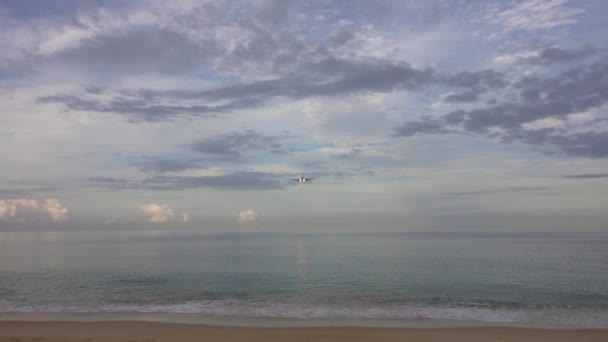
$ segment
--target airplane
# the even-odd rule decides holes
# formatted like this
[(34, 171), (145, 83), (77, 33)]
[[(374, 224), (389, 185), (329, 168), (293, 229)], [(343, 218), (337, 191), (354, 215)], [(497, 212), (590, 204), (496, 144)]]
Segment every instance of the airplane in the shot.
[(300, 178), (292, 179), (292, 180), (300, 182), (300, 183), (304, 183), (309, 182), (313, 180), (313, 178), (312, 178), (298, 177)]

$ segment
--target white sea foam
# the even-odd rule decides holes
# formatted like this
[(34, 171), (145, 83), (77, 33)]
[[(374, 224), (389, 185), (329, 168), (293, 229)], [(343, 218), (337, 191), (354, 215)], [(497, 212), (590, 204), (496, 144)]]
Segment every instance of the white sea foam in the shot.
[(411, 320), (429, 319), (473, 321), (504, 323), (526, 323), (544, 325), (563, 325), (579, 327), (608, 328), (608, 311), (599, 309), (547, 308), (540, 309), (524, 308), (491, 308), (415, 305), (395, 305), (383, 307), (353, 307), (317, 306), (277, 303), (261, 303), (232, 300), (211, 300), (209, 301), (194, 301), (176, 304), (147, 304), (143, 305), (121, 304), (108, 304), (97, 307), (89, 307), (76, 305), (66, 306), (24, 306), (13, 308), (4, 307), (0, 306), (0, 312), (41, 313), (74, 313), (78, 312), (93, 313), (126, 312), (182, 314), (198, 314), (218, 316), (232, 316), (258, 318), (327, 319), (366, 319)]

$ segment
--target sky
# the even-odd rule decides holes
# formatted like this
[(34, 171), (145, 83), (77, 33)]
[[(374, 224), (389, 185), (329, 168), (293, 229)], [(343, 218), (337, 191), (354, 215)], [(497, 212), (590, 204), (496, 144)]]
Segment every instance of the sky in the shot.
[[(152, 1), (0, 0), (0, 231), (71, 230), (191, 230), (215, 232), (250, 231), (305, 232), (463, 230), (486, 231), (607, 230), (608, 161), (608, 3), (602, 0), (442, 1), (276, 1)], [(310, 184), (292, 181), (299, 176), (315, 178)]]

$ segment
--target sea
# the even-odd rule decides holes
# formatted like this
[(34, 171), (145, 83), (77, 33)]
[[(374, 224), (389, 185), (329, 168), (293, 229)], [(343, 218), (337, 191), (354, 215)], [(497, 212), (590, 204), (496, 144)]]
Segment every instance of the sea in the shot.
[(300, 322), (383, 322), (425, 322), (437, 320), (575, 327), (608, 328), (608, 232), (547, 233), (440, 232), (301, 234), (246, 232), (215, 234), (195, 232), (145, 231), (71, 231), (67, 232), (0, 232), (0, 315), (5, 319), (21, 314), (110, 315), (129, 314), (158, 317), (219, 317), (230, 323), (238, 319), (277, 320), (296, 320)]

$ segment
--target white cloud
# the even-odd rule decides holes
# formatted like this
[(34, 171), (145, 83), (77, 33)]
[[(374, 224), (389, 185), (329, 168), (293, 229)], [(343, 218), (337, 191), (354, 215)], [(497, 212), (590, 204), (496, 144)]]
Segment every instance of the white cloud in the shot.
[(0, 200), (0, 218), (4, 218), (9, 209), (7, 202), (3, 200)]
[(589, 122), (594, 120), (595, 116), (593, 111), (585, 111), (587, 112), (582, 112), (568, 115), (567, 118), (570, 123), (580, 124)]
[(566, 123), (562, 120), (554, 118), (542, 118), (544, 119), (539, 119), (531, 122), (522, 124), (522, 127), (526, 130), (536, 130), (550, 128), (555, 128), (564, 127)]
[(42, 42), (39, 48), (39, 52), (44, 55), (49, 55), (56, 52), (77, 44), (83, 39), (90, 38), (94, 36), (93, 32), (76, 27), (65, 27), (62, 31), (52, 36), (47, 40)]
[(238, 216), (238, 222), (241, 224), (252, 224), (256, 222), (257, 220), (258, 214), (253, 210), (250, 209), (246, 210), (241, 210)]
[(529, 59), (540, 56), (540, 50), (534, 50), (532, 51), (522, 51), (514, 53), (501, 53), (497, 55), (494, 59), (494, 63), (501, 65), (509, 65), (517, 62), (521, 60)]
[(38, 203), (35, 199), (11, 199), (9, 200), (0, 200), (0, 218), (11, 217), (13, 218), (17, 216), (17, 212), (19, 207), (28, 207), (33, 208), (37, 207)]
[(51, 216), (52, 220), (57, 222), (66, 220), (67, 219), (68, 209), (63, 206), (60, 202), (59, 199), (46, 199), (46, 209)]
[[(18, 199), (0, 200), (0, 218), (5, 218), (9, 217), (14, 218), (18, 216), (18, 212), (20, 208), (38, 208), (38, 201), (35, 199), (28, 199), (22, 198)], [(68, 209), (63, 206), (58, 199), (54, 198), (44, 200), (45, 204), (43, 208), (49, 213), (53, 221), (59, 222), (67, 219)]]
[(537, 31), (550, 29), (566, 25), (576, 23), (576, 16), (584, 12), (581, 9), (568, 6), (569, 0), (528, 0), (518, 3), (509, 9), (504, 9), (504, 3), (499, 3), (486, 14), (483, 19), (488, 22), (493, 23), (498, 23), (503, 26), (503, 30), (490, 36), (490, 39), (502, 38), (507, 33), (519, 30), (528, 31)]
[(160, 204), (151, 203), (145, 204), (140, 206), (140, 210), (146, 213), (151, 216), (148, 221), (152, 223), (167, 223), (175, 216), (175, 212), (169, 206), (165, 204)]

